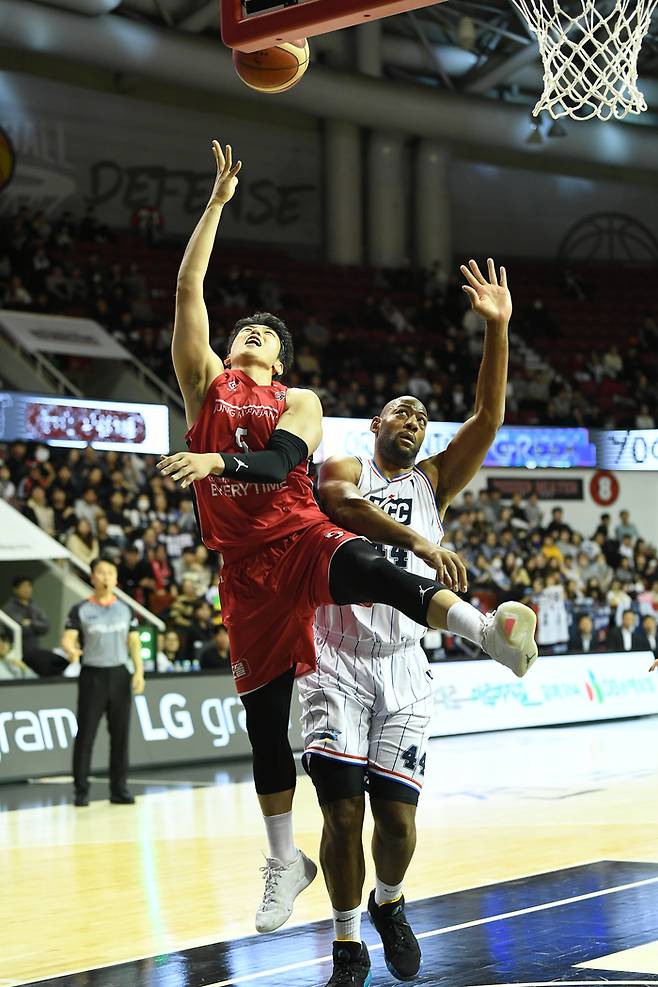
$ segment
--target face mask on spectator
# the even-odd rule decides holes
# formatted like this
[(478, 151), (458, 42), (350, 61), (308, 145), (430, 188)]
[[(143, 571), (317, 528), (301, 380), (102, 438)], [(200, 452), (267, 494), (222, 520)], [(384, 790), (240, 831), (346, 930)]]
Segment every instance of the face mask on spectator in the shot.
[(146, 498), (138, 498), (137, 504), (138, 510), (142, 512), (146, 512), (149, 508), (149, 500)]
[(35, 451), (35, 458), (37, 462), (42, 463), (47, 462), (50, 458), (50, 452), (48, 448), (42, 446), (38, 446)]

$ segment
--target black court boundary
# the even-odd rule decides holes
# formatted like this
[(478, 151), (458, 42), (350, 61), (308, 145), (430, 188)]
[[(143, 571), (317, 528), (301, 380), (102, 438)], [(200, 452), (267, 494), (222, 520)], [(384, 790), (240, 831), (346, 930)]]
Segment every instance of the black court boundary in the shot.
[[(423, 948), (423, 966), (414, 984), (442, 987), (538, 987), (556, 982), (585, 985), (599, 983), (650, 985), (658, 983), (658, 974), (578, 969), (575, 965), (658, 940), (658, 863), (600, 861), (451, 893), (408, 903), (407, 913)], [(331, 927), (329, 920), (286, 929), (267, 936), (254, 936), (187, 949), (23, 984), (32, 987), (226, 987), (243, 984), (289, 987), (323, 987), (330, 975)], [(378, 937), (365, 918), (361, 931), (373, 954), (373, 987), (391, 987), (397, 983), (386, 970)]]

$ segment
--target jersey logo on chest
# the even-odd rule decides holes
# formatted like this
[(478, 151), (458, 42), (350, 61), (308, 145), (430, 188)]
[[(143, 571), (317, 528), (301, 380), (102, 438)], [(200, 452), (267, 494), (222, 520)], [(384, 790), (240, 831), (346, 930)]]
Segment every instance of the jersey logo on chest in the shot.
[(380, 497), (370, 493), (366, 498), (378, 506), (393, 519), (402, 524), (411, 526), (412, 508), (413, 502), (411, 498), (396, 498), (391, 495), (384, 497)]
[(213, 414), (224, 413), (233, 419), (248, 416), (254, 419), (267, 418), (271, 420), (277, 420), (280, 415), (280, 408), (253, 403), (240, 405), (232, 403), (221, 398), (216, 398), (213, 410)]

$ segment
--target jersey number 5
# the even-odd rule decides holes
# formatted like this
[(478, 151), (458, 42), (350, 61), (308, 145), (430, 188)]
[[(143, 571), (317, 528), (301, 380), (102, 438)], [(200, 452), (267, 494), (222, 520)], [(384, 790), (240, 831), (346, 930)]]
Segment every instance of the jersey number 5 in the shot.
[(245, 440), (247, 435), (247, 429), (242, 427), (237, 427), (235, 434), (235, 442), (243, 452), (251, 452)]

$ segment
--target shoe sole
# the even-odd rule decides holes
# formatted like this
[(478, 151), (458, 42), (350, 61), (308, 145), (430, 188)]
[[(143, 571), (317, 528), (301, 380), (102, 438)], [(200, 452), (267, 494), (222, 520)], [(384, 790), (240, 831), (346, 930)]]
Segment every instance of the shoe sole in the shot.
[[(409, 982), (416, 979), (422, 968), (422, 958), (417, 972), (408, 976), (402, 976), (384, 954), (385, 963), (389, 971), (394, 978), (400, 981)], [(367, 912), (370, 923), (381, 938), (381, 935), (369, 910)], [(370, 981), (368, 980), (364, 986), (365, 987)]]
[[(527, 663), (526, 674), (538, 656), (538, 650), (535, 638), (535, 634), (537, 622), (537, 616), (531, 608), (519, 603), (511, 602), (500, 606), (499, 611), (504, 614), (503, 631), (505, 638), (510, 645), (525, 656)], [(514, 624), (508, 631), (507, 626), (508, 620)]]
[[(276, 931), (280, 928), (287, 922), (291, 915), (293, 910), (294, 902), (298, 896), (312, 883), (317, 875), (318, 870), (317, 866), (310, 858), (304, 857), (305, 863), (305, 871), (304, 882), (301, 883), (294, 895), (291, 909), (281, 922), (271, 928), (261, 929), (256, 925), (256, 931), (260, 934), (268, 934)], [(312, 872), (309, 876), (309, 868), (312, 868)]]

